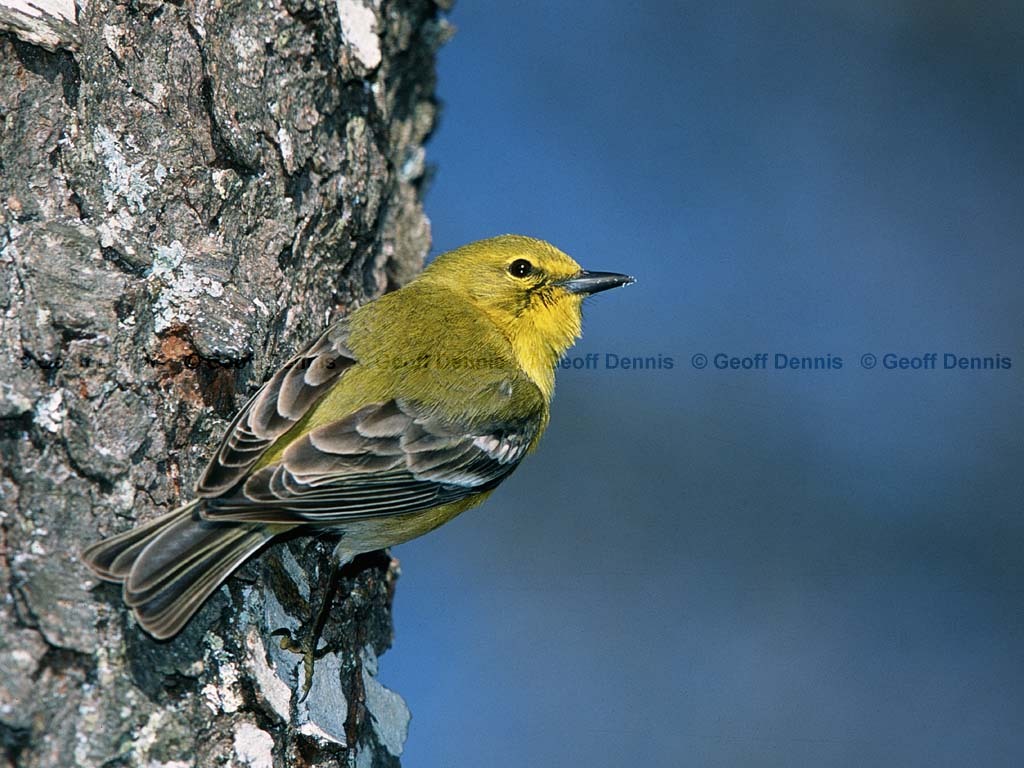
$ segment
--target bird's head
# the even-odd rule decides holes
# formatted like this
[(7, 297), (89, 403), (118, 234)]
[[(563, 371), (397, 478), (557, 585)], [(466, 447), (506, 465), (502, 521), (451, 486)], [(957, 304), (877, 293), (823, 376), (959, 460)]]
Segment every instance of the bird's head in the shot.
[(518, 235), (505, 235), (469, 244), (439, 256), (425, 271), (421, 277), (463, 295), (487, 314), (509, 339), (522, 367), (545, 389), (551, 390), (555, 365), (581, 334), (581, 309), (584, 298), (597, 292), (631, 283), (634, 279), (624, 274), (586, 271), (569, 256), (545, 241)]

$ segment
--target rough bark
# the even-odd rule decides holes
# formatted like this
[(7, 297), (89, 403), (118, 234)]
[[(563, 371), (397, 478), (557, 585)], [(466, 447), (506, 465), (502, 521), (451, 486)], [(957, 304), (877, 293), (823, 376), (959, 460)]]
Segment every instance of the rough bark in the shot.
[(391, 644), (390, 603), (398, 566), (386, 556), (366, 558), (343, 573), (310, 696), (301, 702), (301, 657), (281, 649), (275, 630), (297, 630), (320, 600), (330, 542), (306, 538), (272, 547), (219, 590), (179, 637), (156, 643), (132, 623), (114, 586), (98, 584), (76, 557), (83, 546), (183, 502), (233, 413), (277, 366), (344, 309), (399, 284), (418, 269), (428, 248), (429, 227), (420, 205), (424, 141), (435, 120), (433, 58), (447, 31), (430, 0), (280, 0), (165, 3), (90, 1), (54, 32), (53, 52), (0, 32), (0, 626), (0, 743), (6, 764), (22, 766), (296, 766), (397, 764), (409, 716), (401, 699), (375, 681), (376, 657)]

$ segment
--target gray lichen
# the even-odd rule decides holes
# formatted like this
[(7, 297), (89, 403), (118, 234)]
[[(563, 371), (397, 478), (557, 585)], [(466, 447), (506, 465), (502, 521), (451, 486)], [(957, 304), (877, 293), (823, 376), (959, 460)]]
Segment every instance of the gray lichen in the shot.
[[(108, 211), (116, 211), (122, 200), (130, 213), (142, 213), (146, 211), (145, 199), (153, 189), (142, 169), (146, 162), (142, 161), (132, 164), (126, 159), (121, 143), (115, 134), (105, 126), (101, 125), (95, 129), (94, 135), (95, 149), (105, 165), (107, 176), (102, 182), (103, 193)], [(138, 146), (131, 147), (137, 152)], [(135, 143), (129, 138), (129, 144)]]

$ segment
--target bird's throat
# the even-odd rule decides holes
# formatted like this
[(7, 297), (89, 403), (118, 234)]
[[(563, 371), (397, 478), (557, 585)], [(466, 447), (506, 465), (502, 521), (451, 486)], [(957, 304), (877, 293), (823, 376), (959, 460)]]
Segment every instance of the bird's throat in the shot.
[(569, 305), (550, 311), (533, 315), (532, 322), (523, 323), (511, 337), (510, 341), (519, 366), (538, 387), (549, 402), (553, 394), (555, 383), (555, 372), (558, 362), (580, 335), (581, 323), (579, 308)]

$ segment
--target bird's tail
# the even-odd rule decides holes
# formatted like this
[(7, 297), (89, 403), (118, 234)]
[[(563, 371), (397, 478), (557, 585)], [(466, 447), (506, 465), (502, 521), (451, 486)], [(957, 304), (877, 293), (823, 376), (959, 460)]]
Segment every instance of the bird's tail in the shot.
[(195, 500), (146, 524), (95, 544), (83, 552), (83, 559), (101, 579), (123, 583), (124, 601), (133, 611), (140, 625), (158, 640), (176, 635), (207, 598), (250, 556), (285, 527), (231, 522), (213, 522), (202, 519), (199, 514), (200, 500)]

